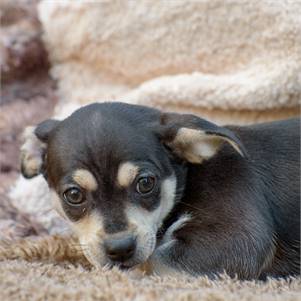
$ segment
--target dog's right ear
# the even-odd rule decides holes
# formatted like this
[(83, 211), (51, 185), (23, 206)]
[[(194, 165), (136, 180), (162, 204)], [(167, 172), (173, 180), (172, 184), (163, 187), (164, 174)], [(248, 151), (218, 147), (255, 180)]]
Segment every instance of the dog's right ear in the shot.
[(162, 113), (160, 121), (160, 125), (156, 127), (155, 131), (161, 142), (179, 157), (193, 164), (201, 164), (204, 160), (208, 160), (217, 154), (223, 144), (227, 143), (242, 157), (247, 157), (247, 153), (240, 139), (229, 129), (215, 124), (194, 115), (188, 114), (166, 113)]
[(47, 146), (48, 139), (52, 131), (56, 128), (59, 123), (58, 120), (49, 119), (41, 123), (35, 127), (31, 126), (26, 128), (23, 134), (23, 144), (21, 148), (21, 171), (22, 175), (26, 178), (31, 178), (41, 173), (45, 157), (45, 153)]

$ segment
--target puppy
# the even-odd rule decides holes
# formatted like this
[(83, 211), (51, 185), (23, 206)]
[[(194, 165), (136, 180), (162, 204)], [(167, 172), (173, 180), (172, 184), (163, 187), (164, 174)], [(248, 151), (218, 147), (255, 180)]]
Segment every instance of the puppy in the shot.
[(228, 126), (221, 127), (193, 115), (166, 113), (151, 108), (121, 103), (97, 103), (81, 108), (63, 121), (47, 120), (35, 127), (27, 129), (22, 150), (22, 173), (27, 179), (42, 173), (49, 185), (55, 208), (72, 226), (81, 243), (85, 256), (95, 266), (116, 265), (125, 270), (144, 263), (155, 273), (160, 275), (181, 272), (193, 275), (207, 275), (212, 278), (222, 272), (244, 279), (263, 279), (267, 276), (279, 277), (300, 274), (300, 121), (295, 119), (243, 127)]

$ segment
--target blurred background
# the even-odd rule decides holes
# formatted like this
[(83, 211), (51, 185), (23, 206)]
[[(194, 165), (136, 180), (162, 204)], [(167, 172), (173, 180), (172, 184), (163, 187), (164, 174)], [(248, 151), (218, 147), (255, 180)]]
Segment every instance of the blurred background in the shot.
[(50, 67), (46, 50), (41, 39), (42, 30), (37, 13), (37, 5), (38, 1), (1, 1), (1, 47), (0, 51), (1, 73), (1, 104), (0, 127), (1, 132), (0, 139), (0, 164), (1, 168), (0, 181), (0, 191), (3, 192), (4, 188), (12, 183), (16, 177), (19, 170), (18, 162), (19, 158), (19, 135), (26, 125), (38, 122), (51, 115), (56, 99), (54, 94), (55, 84), (48, 73)]
[(34, 125), (50, 117), (63, 118), (80, 106), (96, 101), (121, 101), (152, 106), (166, 110), (194, 113), (220, 124), (246, 124), (287, 118), (300, 115), (301, 87), (301, 1), (233, 1), (211, 0), (189, 1), (76, 1), (0, 0), (1, 29), (0, 48), (1, 78), (0, 142), (0, 237), (22, 237), (47, 232), (53, 233), (62, 225), (51, 208), (46, 184), (42, 177), (25, 181), (19, 174), (19, 152), (22, 132), (27, 125)]

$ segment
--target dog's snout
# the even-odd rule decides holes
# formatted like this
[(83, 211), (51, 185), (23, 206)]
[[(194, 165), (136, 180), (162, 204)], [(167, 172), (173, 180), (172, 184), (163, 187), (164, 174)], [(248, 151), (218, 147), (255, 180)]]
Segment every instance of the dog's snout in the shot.
[(104, 241), (104, 245), (105, 251), (109, 259), (116, 262), (123, 262), (131, 258), (134, 254), (136, 247), (136, 238), (132, 235), (126, 235), (128, 236), (124, 236), (121, 238), (113, 238), (107, 239)]

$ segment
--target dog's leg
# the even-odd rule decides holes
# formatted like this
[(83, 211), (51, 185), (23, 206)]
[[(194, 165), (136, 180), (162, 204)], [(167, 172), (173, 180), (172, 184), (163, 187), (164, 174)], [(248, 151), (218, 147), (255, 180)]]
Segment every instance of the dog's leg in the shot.
[[(275, 252), (275, 247), (272, 237), (269, 241), (269, 233), (262, 230), (261, 235), (257, 235), (251, 230), (242, 233), (234, 231), (227, 233), (226, 227), (224, 232), (220, 231), (216, 232), (202, 231), (197, 232), (192, 230), (193, 221), (188, 221), (186, 225), (181, 222), (186, 222), (186, 217), (184, 217), (170, 227), (167, 231), (161, 243), (155, 250), (144, 267), (146, 273), (150, 274), (165, 275), (186, 274), (194, 276), (205, 275), (209, 277), (216, 277), (217, 275), (225, 272), (232, 277), (236, 276), (240, 279), (251, 279), (258, 278), (263, 270), (272, 262)], [(180, 235), (178, 231), (183, 231)]]
[(170, 243), (166, 243), (157, 248), (147, 262), (140, 266), (140, 270), (142, 270), (145, 274), (149, 275), (168, 276), (188, 275), (192, 275), (192, 273), (187, 272), (177, 266), (179, 265), (174, 263), (170, 255), (175, 247), (171, 241)]

